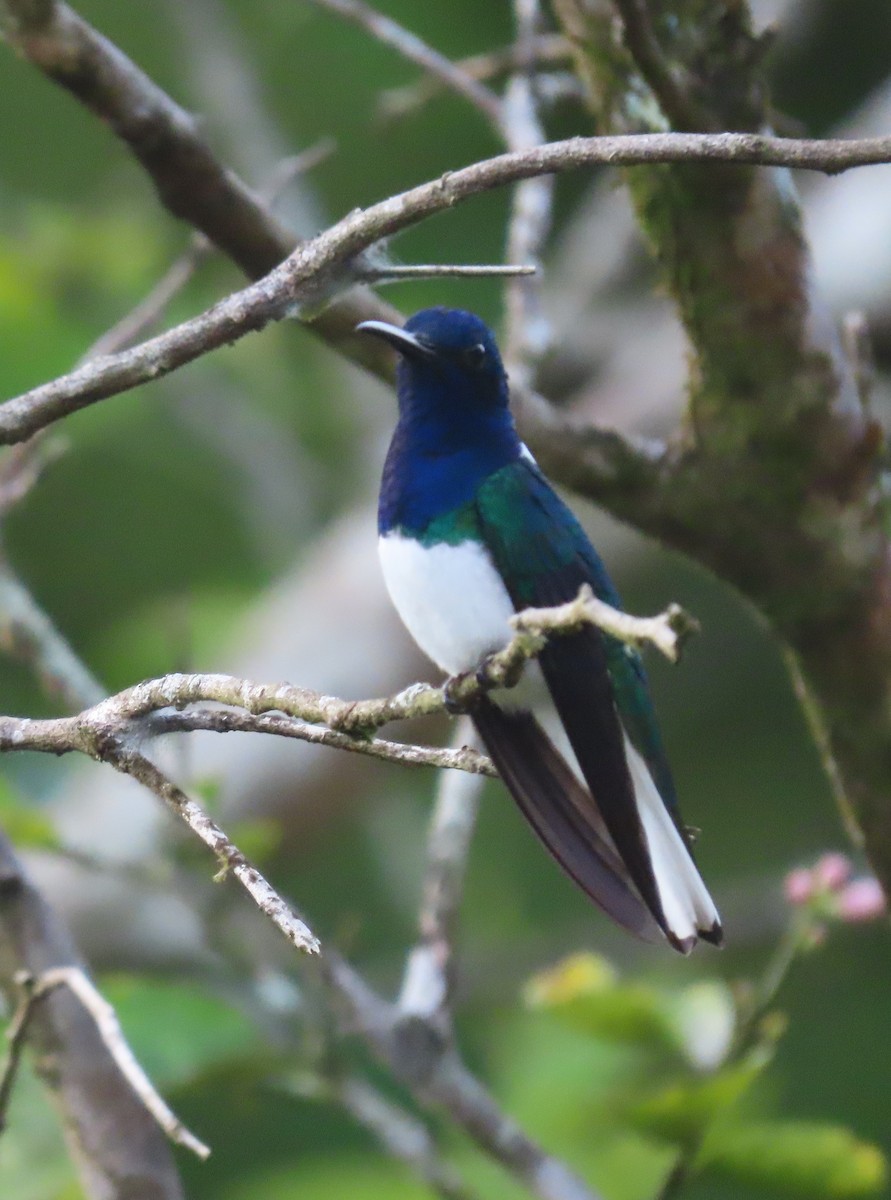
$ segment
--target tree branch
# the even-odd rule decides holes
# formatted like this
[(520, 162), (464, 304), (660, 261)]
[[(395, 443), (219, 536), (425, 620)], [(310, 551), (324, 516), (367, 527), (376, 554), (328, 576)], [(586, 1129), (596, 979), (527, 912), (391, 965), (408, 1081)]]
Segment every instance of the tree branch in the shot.
[[(706, 171), (690, 162), (631, 171), (626, 178), (643, 230), (651, 240), (692, 349), (686, 440), (679, 440), (658, 492), (629, 497), (626, 513), (640, 527), (708, 567), (754, 602), (784, 642), (793, 677), (844, 818), (891, 896), (891, 767), (888, 714), (891, 710), (891, 549), (881, 430), (861, 400), (855, 366), (846, 355), (835, 323), (818, 293), (794, 185), (785, 172), (761, 172), (732, 166)], [(659, 46), (628, 30), (646, 9), (630, 0), (614, 0), (626, 18), (624, 45), (608, 8), (573, 0), (554, 0), (557, 13), (573, 45), (598, 129), (619, 133), (651, 128), (657, 100), (666, 95), (666, 71), (721, 129), (761, 130), (771, 117), (761, 63), (764, 51), (746, 4), (725, 6), (721, 21), (703, 22), (699, 0), (679, 0), (659, 27)], [(624, 498), (613, 495), (608, 507), (620, 513)]]
[(473, 76), (429, 45), (415, 34), (394, 20), (382, 14), (362, 0), (311, 0), (318, 7), (333, 12), (360, 27), (378, 41), (392, 48), (442, 85), (462, 97), (483, 114), (494, 127), (498, 128), (500, 123), (501, 103), (498, 97)]
[(66, 987), (90, 1015), (101, 1039), (123, 1077), (149, 1113), (170, 1140), (185, 1147), (202, 1160), (210, 1156), (210, 1149), (190, 1132), (168, 1107), (149, 1080), (126, 1041), (113, 1008), (102, 996), (81, 968), (74, 966), (59, 966), (49, 969), (39, 976), (19, 971), (17, 981), (23, 996), (6, 1032), (9, 1043), (8, 1057), (0, 1079), (0, 1130), (5, 1124), (6, 1110), (28, 1027), (36, 1006), (57, 988)]
[(375, 1054), (424, 1107), (445, 1112), (484, 1152), (500, 1164), (539, 1200), (601, 1200), (598, 1194), (561, 1161), (548, 1154), (499, 1108), (496, 1102), (465, 1065), (456, 1048), (423, 1018), (405, 1018), (398, 1007), (382, 1000), (348, 964), (328, 948), (319, 962), (320, 971), (341, 1015), (342, 1031), (346, 1034), (359, 1034)]
[[(509, 151), (522, 151), (542, 145), (547, 141), (538, 111), (538, 98), (533, 70), (535, 44), (541, 21), (539, 0), (514, 0), (517, 53), (521, 60), (516, 71), (510, 78), (503, 103), (502, 125)], [(514, 280), (507, 287), (507, 334), (505, 360), (517, 400), (529, 392), (536, 363), (547, 350), (550, 338), (549, 326), (541, 305), (541, 274), (535, 278)], [(549, 175), (523, 180), (514, 190), (508, 231), (506, 255), (509, 261), (531, 262), (540, 266), (551, 222), (554, 181)]]
[(88, 753), (138, 781), (151, 791), (211, 849), (221, 867), (215, 878), (221, 881), (231, 872), (262, 912), (266, 915), (293, 946), (309, 954), (319, 954), (320, 944), (314, 934), (196, 801), (165, 776), (151, 761), (114, 737), (101, 734)]
[[(221, 674), (174, 674), (137, 684), (73, 716), (48, 719), (0, 717), (0, 753), (28, 750), (57, 754), (77, 752), (111, 763), (147, 782), (153, 791), (163, 790), (165, 800), (222, 859), (228, 860), (225, 835), (190, 801), (162, 780), (153, 765), (143, 766), (130, 744), (153, 730), (153, 725), (144, 719), (169, 708), (180, 710), (157, 728), (212, 728), (221, 733), (236, 727), (303, 738), (302, 722), (325, 727), (342, 736), (333, 744), (345, 749), (344, 734), (361, 739), (390, 722), (452, 712), (460, 705), (470, 706), (485, 690), (516, 685), (527, 662), (540, 653), (550, 636), (565, 636), (591, 625), (630, 645), (652, 644), (674, 662), (683, 640), (696, 625), (677, 605), (650, 619), (632, 616), (603, 603), (584, 584), (575, 600), (554, 608), (526, 609), (510, 619), (516, 632), (503, 649), (487, 658), (478, 670), (448, 679), (442, 687), (419, 683), (382, 699), (349, 701), (285, 683), (263, 684)], [(201, 712), (194, 724), (188, 706), (203, 702), (227, 705), (257, 717), (276, 712), (292, 719), (290, 724), (230, 722), (230, 713)], [(466, 749), (429, 760), (426, 765), (452, 765), (476, 773), (490, 773), (488, 760)], [(405, 748), (401, 744), (377, 742), (376, 755), (402, 761)], [(315, 730), (305, 740), (320, 741)]]
[[(241, 268), (249, 279), (259, 279), (288, 256), (298, 241), (293, 232), (276, 218), (259, 196), (214, 156), (196, 121), (117, 48), (66, 5), (52, 0), (0, 0), (0, 19), (6, 39), (14, 50), (79, 100), (122, 140), (149, 176), (165, 209), (203, 234)], [(398, 314), (368, 293), (356, 292), (319, 316), (311, 325), (315, 333), (359, 363), (385, 376), (391, 371), (390, 356), (377, 340), (354, 336), (355, 324), (366, 319), (398, 319)]]
[[(140, 1189), (159, 1200), (182, 1200), (183, 1194), (170, 1150), (163, 1133), (125, 1079), (93, 1021), (78, 999), (66, 989), (47, 996), (32, 1013), (28, 1025), (28, 1040), (35, 1052), (35, 1068), (57, 1101), (65, 1133), (87, 1195), (97, 1198), (120, 1195), (126, 1190)], [(20, 998), (15, 979), (22, 970), (36, 978), (60, 968), (84, 969), (67, 929), (30, 881), (5, 837), (0, 832), (0, 985), (12, 1011)]]
[(178, 732), (200, 731), (222, 733), (236, 732), (259, 733), (280, 736), (409, 766), (422, 766), (492, 777), (496, 776), (495, 768), (487, 757), (466, 746), (454, 749), (422, 746), (376, 738), (359, 738), (348, 733), (311, 724), (302, 719), (270, 713), (257, 714), (215, 709), (193, 709), (183, 713), (176, 712), (156, 713), (149, 718), (145, 728), (150, 736)]
[(0, 444), (16, 443), (60, 418), (107, 397), (162, 376), (216, 348), (232, 342), (300, 309), (306, 312), (324, 305), (355, 280), (350, 261), (375, 243), (482, 192), (522, 179), (594, 165), (629, 166), (645, 164), (718, 162), (789, 166), (832, 172), (891, 160), (891, 138), (815, 141), (776, 138), (752, 134), (645, 134), (598, 138), (576, 138), (503, 155), (468, 166), (353, 213), (303, 245), (262, 280), (226, 298), (201, 315), (133, 349), (93, 361), (82, 368), (0, 405)]
[[(519, 49), (514, 43), (502, 49), (466, 58), (454, 64), (463, 73), (480, 82), (485, 82), (527, 65), (529, 55), (528, 48)], [(401, 118), (425, 104), (441, 90), (442, 85), (430, 76), (414, 84), (388, 89), (381, 94), (378, 110), (384, 119), (393, 120)], [(551, 67), (566, 66), (571, 60), (571, 50), (566, 39), (556, 34), (541, 34), (536, 37), (532, 50), (533, 66), (538, 73)]]
[(10, 568), (4, 556), (0, 550), (0, 649), (29, 666), (48, 694), (70, 710), (99, 702), (105, 693), (102, 687), (76, 655), (46, 615), (36, 604), (28, 591)]
[[(451, 1036), (451, 1001), (454, 988), (454, 940), (466, 864), (477, 815), (482, 779), (465, 773), (445, 772), (440, 777), (427, 842), (426, 865), (418, 924), (420, 940), (408, 955), (398, 1002), (399, 1008), (406, 1017), (421, 1017), (446, 1036)], [(456, 727), (453, 744), (460, 746), (474, 738), (475, 734), (467, 718), (463, 718)]]
[(406, 1164), (443, 1200), (472, 1200), (473, 1195), (451, 1166), (440, 1160), (433, 1137), (424, 1124), (358, 1076), (334, 1074), (322, 1077), (314, 1076), (297, 1084), (298, 1094), (337, 1103), (376, 1138), (385, 1151)]

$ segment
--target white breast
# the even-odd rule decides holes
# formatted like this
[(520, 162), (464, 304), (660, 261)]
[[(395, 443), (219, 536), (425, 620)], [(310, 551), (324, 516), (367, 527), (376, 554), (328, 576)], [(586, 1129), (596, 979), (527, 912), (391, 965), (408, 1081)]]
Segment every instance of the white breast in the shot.
[(380, 538), (379, 551), (384, 579), (393, 602), (403, 622), (418, 645), (441, 669), (451, 674), (473, 669), (483, 656), (504, 646), (512, 634), (508, 621), (515, 610), (506, 589), (486, 550), (479, 543), (468, 541), (455, 546), (442, 543), (426, 548), (413, 539), (394, 532)]

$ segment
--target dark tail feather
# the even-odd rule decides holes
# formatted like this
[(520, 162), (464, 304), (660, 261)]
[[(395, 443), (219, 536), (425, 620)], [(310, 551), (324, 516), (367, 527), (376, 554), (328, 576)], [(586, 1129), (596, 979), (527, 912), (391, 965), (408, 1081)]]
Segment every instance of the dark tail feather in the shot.
[(544, 845), (571, 878), (617, 923), (646, 941), (657, 941), (662, 936), (655, 920), (630, 881), (630, 877), (608, 836), (603, 820), (591, 798), (531, 713), (500, 710), (490, 699), (482, 699), (472, 715), (484, 743), (510, 793)]
[(604, 638), (592, 627), (570, 637), (552, 639), (541, 655), (539, 660), (548, 688), (590, 794), (595, 798), (614, 844), (635, 886), (660, 925), (668, 932), (662, 902), (626, 756), (622, 726), (616, 707), (605, 654)]

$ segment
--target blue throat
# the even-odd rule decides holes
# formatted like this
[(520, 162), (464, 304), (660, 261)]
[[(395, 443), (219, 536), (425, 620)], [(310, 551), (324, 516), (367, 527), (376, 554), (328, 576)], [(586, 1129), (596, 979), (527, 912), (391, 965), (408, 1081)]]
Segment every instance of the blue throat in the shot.
[(496, 349), (489, 370), (469, 371), (460, 363), (446, 358), (430, 362), (401, 360), (397, 373), (399, 418), (385, 463), (379, 502), (378, 525), (382, 535), (396, 529), (410, 536), (421, 536), (432, 522), (473, 502), (481, 484), (493, 473), (520, 458), (521, 446), (508, 406), (507, 381)]

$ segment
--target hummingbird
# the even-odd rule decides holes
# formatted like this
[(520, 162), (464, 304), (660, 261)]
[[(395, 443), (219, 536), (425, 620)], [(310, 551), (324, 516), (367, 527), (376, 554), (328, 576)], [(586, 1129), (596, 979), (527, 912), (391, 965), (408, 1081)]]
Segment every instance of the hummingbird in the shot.
[[(362, 322), (356, 330), (385, 340), (397, 353), (398, 420), (383, 468), (378, 514), (380, 560), (386, 585), (399, 616), (422, 651), (450, 677), (477, 670), (512, 637), (511, 616), (529, 606), (553, 606), (574, 599), (584, 583), (606, 604), (622, 606), (605, 567), (573, 513), (552, 488), (517, 432), (510, 410), (508, 381), (494, 334), (476, 314), (438, 306), (417, 312), (402, 327), (375, 319)], [(469, 715), (504, 784), (539, 839), (573, 881), (618, 924), (649, 942), (665, 939), (678, 951), (688, 954), (700, 938), (719, 945), (723, 935), (719, 915), (694, 863), (641, 658), (636, 650), (591, 626), (571, 634), (551, 638), (535, 661), (526, 666), (519, 686), (483, 692), (472, 704)], [(539, 721), (541, 705), (552, 714), (551, 725)]]

